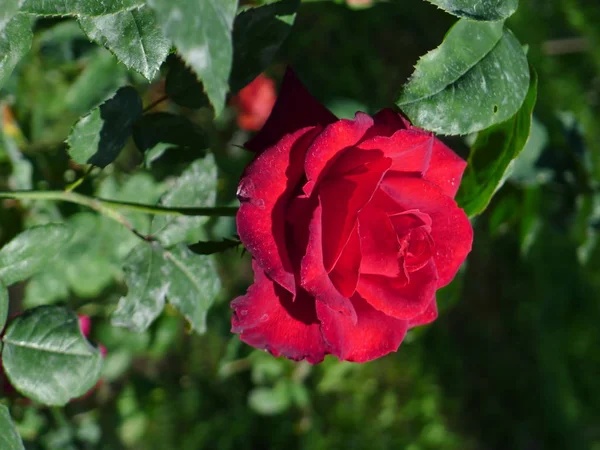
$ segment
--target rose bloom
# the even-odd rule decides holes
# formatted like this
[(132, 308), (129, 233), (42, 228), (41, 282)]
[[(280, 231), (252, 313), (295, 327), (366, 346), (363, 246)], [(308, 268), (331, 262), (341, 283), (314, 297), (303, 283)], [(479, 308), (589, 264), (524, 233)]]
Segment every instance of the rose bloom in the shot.
[(343, 360), (365, 362), (396, 351), (410, 328), (432, 322), (437, 316), (435, 292), (452, 280), (471, 249), (472, 229), (467, 217), (454, 200), (466, 163), (432, 134), (412, 126), (404, 117), (390, 109), (384, 109), (372, 117), (359, 111), (353, 120), (339, 120), (312, 97), (289, 70), (284, 79), (277, 103), (264, 128), (245, 146), (257, 154), (240, 179), (238, 194), (241, 204), (237, 217), (238, 234), (253, 258), (254, 282), (246, 294), (233, 301), (232, 331), (249, 345), (292, 359), (318, 363), (329, 353)]
[(267, 120), (276, 101), (276, 94), (274, 81), (263, 74), (261, 74), (232, 98), (232, 104), (238, 109), (237, 123), (240, 128), (249, 131), (256, 131), (261, 129)]

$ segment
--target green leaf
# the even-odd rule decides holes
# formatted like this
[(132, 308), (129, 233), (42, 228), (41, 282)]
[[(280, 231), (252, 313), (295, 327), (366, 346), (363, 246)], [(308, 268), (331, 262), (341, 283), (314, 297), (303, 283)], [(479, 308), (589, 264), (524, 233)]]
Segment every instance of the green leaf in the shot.
[(67, 243), (72, 236), (67, 227), (61, 224), (48, 224), (29, 229), (19, 234), (0, 250), (0, 279), (6, 285), (10, 285), (28, 278), (45, 267)]
[(280, 380), (273, 388), (261, 387), (256, 388), (251, 391), (248, 397), (248, 402), (251, 409), (262, 415), (273, 415), (281, 413), (288, 409), (291, 403), (291, 395), (289, 383), (287, 380)]
[(284, 0), (269, 4), (259, 7), (249, 8), (242, 12), (236, 17), (233, 28), (233, 66), (230, 78), (231, 92), (236, 92), (252, 81), (257, 76), (271, 63), (281, 45), (288, 35), (294, 23), (296, 12), (300, 4), (300, 0)]
[(3, 0), (0, 6), (0, 32), (4, 29), (12, 17), (18, 12), (19, 8), (19, 0)]
[(0, 332), (3, 330), (6, 323), (8, 317), (9, 303), (8, 291), (0, 280)]
[(99, 378), (102, 366), (102, 357), (99, 351), (92, 346), (81, 333), (77, 316), (72, 312), (62, 307), (52, 306), (42, 306), (28, 311), (12, 320), (3, 339), (4, 345), (2, 361), (6, 373), (12, 385), (27, 397), (44, 404), (53, 405), (64, 405), (70, 400), (84, 395), (95, 385)]
[(135, 247), (126, 259), (124, 269), (128, 287), (128, 294), (120, 300), (117, 309), (112, 316), (112, 323), (117, 326), (124, 326), (137, 331), (143, 331), (160, 315), (167, 300), (180, 311), (190, 322), (193, 329), (201, 333), (206, 330), (206, 312), (220, 289), (220, 282), (214, 264), (209, 256), (194, 255), (183, 245), (166, 250), (157, 243), (149, 244), (142, 243)]
[(0, 448), (3, 450), (25, 450), (22, 440), (11, 418), (8, 408), (4, 405), (0, 405)]
[(133, 131), (133, 137), (137, 147), (141, 152), (145, 152), (151, 149), (160, 143), (165, 143), (184, 148), (187, 152), (196, 156), (196, 158), (204, 156), (204, 151), (208, 146), (208, 138), (202, 130), (185, 117), (163, 112), (144, 115), (135, 125)]
[(145, 2), (142, 0), (63, 0), (58, 1), (52, 0), (25, 0), (21, 8), (23, 12), (39, 15), (74, 15), (97, 16), (111, 14), (141, 6)]
[(4, 85), (19, 61), (30, 49), (33, 35), (32, 35), (30, 19), (26, 16), (22, 14), (16, 14), (5, 26), (5, 30), (0, 29), (0, 88)]
[(210, 106), (210, 102), (204, 90), (203, 84), (199, 81), (194, 73), (178, 58), (173, 56), (167, 60), (170, 69), (166, 77), (165, 86), (165, 91), (168, 97), (178, 105), (195, 109)]
[(165, 35), (173, 41), (182, 57), (191, 67), (202, 81), (206, 91), (217, 116), (223, 110), (228, 89), (228, 83), (232, 62), (232, 29), (237, 7), (237, 0), (181, 0), (176, 2), (172, 0), (148, 0), (148, 4), (155, 10), (158, 21), (162, 24)]
[[(209, 207), (215, 205), (217, 182), (217, 168), (212, 155), (209, 155), (205, 158), (194, 162), (187, 168), (168, 191), (160, 200), (159, 205), (170, 207)], [(152, 223), (151, 234), (167, 247), (183, 242), (188, 243), (193, 243), (206, 237), (202, 226), (207, 222), (208, 217), (190, 216), (178, 216), (156, 215)]]
[(451, 135), (466, 134), (481, 130), (512, 117), (523, 103), (529, 83), (529, 71), (526, 57), (519, 43), (510, 31), (502, 28), (502, 23), (475, 22), (463, 19), (457, 22), (451, 29), (441, 45), (421, 58), (397, 103), (416, 126), (439, 133)]
[(201, 241), (187, 247), (193, 252), (197, 254), (205, 255), (223, 252), (230, 249), (235, 248), (241, 245), (241, 243), (239, 240), (229, 239), (225, 239), (221, 241)]
[(132, 132), (133, 123), (142, 115), (142, 101), (135, 88), (127, 86), (122, 88), (110, 99), (79, 120), (74, 126), (67, 140), (70, 155), (74, 161), (80, 164), (92, 164), (104, 168), (116, 159)]
[(512, 15), (518, 8), (518, 0), (426, 0), (431, 3), (450, 13), (460, 17), (483, 21), (496, 21), (505, 19)]
[[(129, 68), (137, 71), (150, 81), (154, 76), (164, 61), (170, 49), (170, 42), (163, 34), (151, 9), (146, 6), (139, 8), (96, 17), (80, 17), (79, 22), (82, 28), (89, 38), (106, 47), (123, 63)], [(124, 41), (128, 45), (123, 45)]]
[(525, 100), (522, 107), (513, 118), (480, 133), (472, 147), (468, 161), (468, 165), (463, 177), (457, 196), (457, 203), (471, 217), (484, 211), (494, 194), (502, 185), (507, 177), (510, 164), (524, 148), (530, 135), (533, 108), (535, 104), (537, 95), (537, 76), (532, 69), (531, 83)]

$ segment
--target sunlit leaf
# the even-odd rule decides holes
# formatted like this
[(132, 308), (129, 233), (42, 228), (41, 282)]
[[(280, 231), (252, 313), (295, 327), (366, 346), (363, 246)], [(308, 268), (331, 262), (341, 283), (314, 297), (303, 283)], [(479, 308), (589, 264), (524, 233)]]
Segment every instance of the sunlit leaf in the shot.
[(57, 254), (69, 241), (71, 234), (67, 227), (61, 224), (49, 224), (31, 228), (19, 234), (0, 250), (0, 279), (6, 285), (10, 285), (28, 278), (42, 269), (55, 258)]
[(476, 20), (489, 21), (494, 21), (506, 19), (516, 11), (518, 6), (518, 0), (427, 0), (448, 12), (457, 16)]
[(161, 23), (165, 35), (173, 41), (182, 57), (196, 73), (204, 85), (206, 92), (218, 116), (222, 110), (228, 88), (228, 81), (232, 64), (232, 29), (238, 2), (237, 0), (181, 0), (176, 2), (171, 0), (148, 0), (148, 4), (155, 10), (157, 19)]
[[(170, 48), (170, 42), (163, 34), (157, 22), (153, 12), (148, 6), (95, 17), (87, 17), (83, 16), (79, 18), (80, 25), (89, 38), (105, 46), (122, 62), (128, 67), (140, 73), (149, 80), (152, 80), (167, 55)], [(123, 45), (124, 41), (128, 45)]]
[(3, 0), (0, 4), (0, 32), (4, 29), (10, 20), (17, 12), (19, 8), (20, 4), (20, 0)]
[(136, 90), (132, 87), (123, 87), (110, 99), (87, 115), (81, 118), (74, 126), (67, 140), (70, 155), (74, 161), (80, 164), (91, 164), (101, 167), (105, 167), (116, 159), (132, 132), (133, 123), (142, 115), (142, 101)]
[(503, 29), (501, 23), (476, 22), (463, 19), (457, 22), (449, 32), (441, 45), (421, 58), (397, 103), (415, 125), (428, 130), (449, 135), (468, 134), (502, 122), (513, 116), (523, 103), (529, 84), (529, 71), (527, 59), (518, 41), (509, 30)]
[(32, 35), (30, 19), (25, 15), (21, 14), (17, 14), (6, 24), (4, 30), (0, 26), (0, 88), (3, 86), (19, 61), (27, 52), (31, 48)]
[(463, 177), (457, 196), (457, 202), (469, 216), (479, 214), (485, 210), (495, 192), (501, 187), (505, 180), (509, 166), (524, 148), (530, 135), (532, 115), (537, 95), (537, 77), (532, 70), (531, 83), (525, 100), (522, 107), (515, 116), (506, 122), (497, 125), (480, 133), (472, 147), (468, 161), (468, 165)]
[(134, 8), (143, 5), (144, 0), (64, 0), (57, 1), (51, 0), (24, 0), (21, 10), (25, 12), (40, 15), (79, 15), (96, 16), (110, 14), (125, 10)]
[(102, 357), (99, 351), (92, 346), (81, 333), (78, 318), (74, 313), (62, 307), (52, 306), (43, 306), (25, 312), (11, 321), (3, 338), (4, 344), (2, 358), (4, 369), (12, 385), (27, 397), (44, 404), (53, 405), (64, 405), (71, 399), (82, 396), (95, 385), (100, 375), (102, 366)]

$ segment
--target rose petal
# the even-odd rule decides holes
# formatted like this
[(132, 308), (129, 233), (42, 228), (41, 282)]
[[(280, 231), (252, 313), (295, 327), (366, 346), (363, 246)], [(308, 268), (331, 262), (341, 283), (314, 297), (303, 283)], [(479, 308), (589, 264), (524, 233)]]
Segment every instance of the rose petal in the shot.
[(389, 316), (399, 319), (409, 320), (423, 313), (434, 297), (438, 282), (438, 278), (436, 268), (433, 262), (429, 261), (424, 267), (409, 274), (408, 283), (403, 273), (396, 278), (386, 277), (381, 275), (361, 274), (357, 288), (358, 293), (373, 307)]
[(339, 120), (334, 115), (316, 100), (312, 96), (298, 79), (292, 69), (288, 68), (282, 82), (277, 100), (267, 121), (260, 132), (245, 144), (245, 148), (257, 152), (261, 152), (278, 142), (282, 137), (299, 129), (311, 126), (326, 126)]
[(434, 321), (438, 316), (438, 312), (437, 305), (435, 297), (434, 298), (424, 312), (410, 320), (408, 322), (409, 329), (418, 326), (426, 325)]
[(351, 172), (345, 174), (340, 178), (326, 178), (319, 184), (318, 195), (323, 208), (322, 220), (323, 244), (323, 253), (325, 269), (329, 271), (333, 268), (356, 223), (359, 211), (369, 202), (391, 164), (391, 159), (381, 157), (366, 164)]
[(302, 259), (301, 264), (301, 272), (300, 277), (302, 287), (318, 299), (317, 300), (324, 303), (333, 310), (350, 317), (351, 321), (356, 322), (356, 313), (349, 299), (342, 295), (337, 289), (331, 280), (328, 273), (325, 269), (323, 262), (322, 227), (321, 229), (322, 217), (322, 207), (319, 201), (313, 212), (309, 227), (309, 239), (306, 253)]
[(304, 191), (307, 195), (311, 195), (312, 189), (321, 176), (327, 166), (331, 166), (334, 162), (336, 157), (344, 150), (358, 143), (366, 132), (373, 124), (373, 119), (369, 116), (363, 113), (358, 112), (353, 120), (343, 119), (325, 127), (323, 131), (313, 142), (307, 152), (304, 166), (307, 178), (310, 183), (305, 186)]
[(238, 192), (241, 205), (237, 215), (237, 229), (241, 240), (250, 253), (271, 278), (294, 294), (295, 288), (293, 269), (288, 256), (285, 243), (285, 211), (287, 203), (303, 175), (302, 163), (306, 148), (318, 133), (320, 128), (305, 128), (285, 137), (275, 145), (262, 153), (248, 166), (240, 181)]
[(396, 233), (385, 211), (374, 206), (370, 203), (358, 213), (358, 232), (360, 236), (360, 241), (362, 258), (360, 269), (361, 274), (378, 274), (392, 277), (398, 275), (400, 271), (399, 258), (399, 254), (400, 248)]
[(319, 321), (316, 315), (315, 300), (304, 292), (298, 294), (296, 300), (292, 302), (292, 295), (268, 278), (258, 264), (253, 262), (253, 268), (255, 272), (255, 282), (248, 290), (246, 295), (237, 298), (230, 304), (234, 312), (232, 319), (232, 332), (239, 333), (242, 341), (254, 347), (267, 350), (276, 356), (282, 355), (293, 360), (305, 360), (314, 364), (322, 361), (327, 353), (326, 346), (321, 334)]
[(374, 124), (373, 128), (368, 133), (368, 137), (377, 136), (391, 136), (399, 130), (404, 129), (409, 129), (411, 126), (410, 122), (400, 114), (389, 108), (387, 108), (380, 111), (373, 116)]
[(351, 233), (349, 238), (334, 268), (329, 274), (330, 278), (340, 293), (346, 297), (350, 297), (355, 293), (359, 275), (359, 269), (361, 265), (361, 246), (357, 226), (355, 226)]
[(357, 320), (355, 324), (349, 318), (329, 308), (324, 304), (317, 302), (317, 314), (321, 322), (321, 329), (325, 340), (328, 344), (331, 353), (335, 355), (341, 360), (360, 362), (366, 362), (396, 351), (404, 338), (407, 330), (407, 322), (390, 317), (373, 308), (356, 293), (351, 299), (357, 314)]
[(471, 249), (473, 237), (473, 231), (470, 223), (464, 211), (459, 208), (454, 200), (443, 193), (439, 188), (427, 181), (412, 177), (403, 176), (397, 173), (388, 173), (381, 184), (381, 190), (385, 192), (404, 209), (417, 209), (429, 215), (432, 221), (431, 229), (431, 236), (435, 245), (435, 250), (433, 258), (439, 274), (438, 288), (446, 285), (452, 280)]

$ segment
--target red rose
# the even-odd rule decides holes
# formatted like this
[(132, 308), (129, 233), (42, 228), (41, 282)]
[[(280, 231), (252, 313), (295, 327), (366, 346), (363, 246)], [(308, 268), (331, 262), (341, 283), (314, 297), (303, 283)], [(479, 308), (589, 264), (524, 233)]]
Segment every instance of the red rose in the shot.
[(261, 132), (246, 145), (258, 154), (242, 176), (238, 190), (241, 205), (237, 218), (238, 234), (253, 258), (255, 281), (246, 295), (233, 300), (232, 332), (239, 333), (243, 342), (292, 359), (318, 363), (329, 353), (343, 360), (365, 362), (397, 350), (409, 328), (430, 323), (438, 316), (434, 293), (452, 280), (472, 246), (472, 230), (469, 220), (454, 200), (466, 163), (432, 134), (412, 126), (405, 118), (389, 109), (382, 110), (373, 117), (358, 112), (354, 120), (339, 120), (310, 95), (289, 70), (272, 114)]
[(232, 104), (237, 107), (238, 111), (237, 121), (239, 128), (249, 131), (256, 131), (261, 129), (267, 120), (276, 101), (276, 94), (274, 81), (263, 74), (261, 74), (238, 93), (232, 100)]

